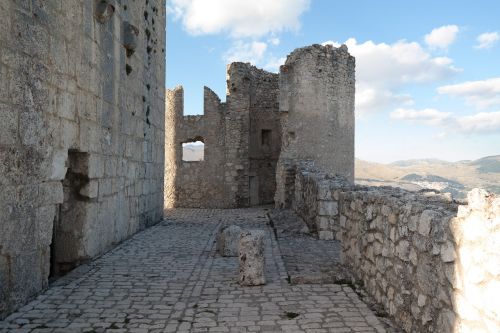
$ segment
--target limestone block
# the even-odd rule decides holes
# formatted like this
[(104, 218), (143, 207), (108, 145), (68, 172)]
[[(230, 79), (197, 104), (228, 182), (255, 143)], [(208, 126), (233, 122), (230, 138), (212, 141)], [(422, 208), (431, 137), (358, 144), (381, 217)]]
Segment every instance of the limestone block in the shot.
[(481, 211), (485, 209), (488, 203), (488, 197), (489, 193), (482, 189), (476, 188), (472, 190), (467, 194), (468, 205), (470, 209), (475, 210)]
[(422, 235), (423, 236), (428, 236), (431, 228), (431, 224), (433, 217), (434, 219), (435, 214), (436, 213), (431, 210), (427, 210), (423, 211), (420, 217), (418, 227), (418, 233)]
[(320, 240), (332, 240), (334, 239), (334, 235), (333, 231), (323, 230), (318, 232), (318, 236)]
[(66, 165), (66, 161), (68, 156), (68, 152), (64, 149), (65, 150), (58, 150), (53, 153), (52, 159), (50, 176), (50, 180), (63, 180), (66, 174), (67, 169)]
[(454, 261), (456, 257), (455, 250), (453, 243), (449, 242), (444, 243), (446, 244), (441, 245), (441, 258), (443, 261), (444, 262), (452, 262)]
[(53, 228), (53, 224), (56, 214), (56, 205), (51, 205), (49, 206), (44, 206), (37, 209), (36, 215), (37, 221), (36, 225), (37, 235), (36, 233), (37, 240), (41, 247), (50, 245), (52, 241)]
[(41, 199), (42, 203), (47, 205), (52, 204), (63, 204), (64, 198), (62, 182), (58, 181), (56, 182), (48, 182), (40, 184), (39, 189), (39, 196)]
[(234, 257), (238, 256), (238, 248), (240, 239), (240, 235), (243, 229), (235, 225), (230, 225), (232, 226), (225, 227), (220, 230), (217, 241), (217, 247), (218, 251), (221, 256), (230, 257)]
[(245, 286), (254, 286), (266, 284), (265, 273), (264, 239), (265, 235), (265, 232), (261, 230), (253, 230), (247, 231), (241, 233), (239, 241), (239, 284)]
[(16, 142), (18, 130), (18, 114), (9, 106), (0, 102), (0, 144), (5, 145), (14, 145)]
[(338, 206), (337, 202), (329, 201), (319, 201), (319, 215), (330, 215), (328, 216), (337, 215), (338, 213)]

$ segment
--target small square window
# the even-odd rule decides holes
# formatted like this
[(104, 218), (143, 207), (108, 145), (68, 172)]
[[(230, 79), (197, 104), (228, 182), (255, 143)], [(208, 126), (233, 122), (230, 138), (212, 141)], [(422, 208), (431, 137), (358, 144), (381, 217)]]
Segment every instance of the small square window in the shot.
[(271, 137), (272, 131), (268, 129), (262, 129), (261, 132), (261, 145), (264, 146), (270, 146), (271, 144)]
[(185, 161), (192, 162), (203, 161), (204, 159), (204, 143), (201, 141), (194, 141), (196, 142), (191, 142), (183, 143), (182, 146), (182, 160)]

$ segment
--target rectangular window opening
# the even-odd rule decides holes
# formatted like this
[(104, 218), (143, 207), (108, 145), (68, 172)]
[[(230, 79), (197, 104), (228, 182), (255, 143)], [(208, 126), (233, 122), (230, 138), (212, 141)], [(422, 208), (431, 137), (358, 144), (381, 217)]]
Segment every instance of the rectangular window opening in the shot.
[(203, 142), (201, 141), (193, 141), (195, 142), (190, 142), (182, 143), (182, 160), (188, 162), (197, 162), (204, 161), (204, 152), (205, 146)]
[(271, 144), (271, 137), (272, 131), (268, 129), (262, 129), (261, 132), (261, 145), (269, 147)]

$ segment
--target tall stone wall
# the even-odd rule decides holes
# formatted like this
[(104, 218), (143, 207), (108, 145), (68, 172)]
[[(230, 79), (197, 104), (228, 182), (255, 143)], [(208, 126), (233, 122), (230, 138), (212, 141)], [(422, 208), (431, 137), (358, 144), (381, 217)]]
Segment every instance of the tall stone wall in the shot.
[(352, 272), (354, 277), (396, 320), (406, 332), (500, 332), (500, 301), (498, 297), (500, 282), (500, 256), (498, 252), (500, 236), (500, 198), (481, 190), (475, 190), (469, 193), (467, 205), (460, 205), (448, 195), (431, 192), (416, 193), (394, 188), (352, 186), (344, 179), (334, 178), (303, 165), (297, 168), (294, 189), (293, 207), (304, 219), (310, 228), (318, 233), (319, 238), (338, 239), (342, 245), (342, 261)]
[(0, 125), (0, 318), (20, 306), (47, 286), (49, 276), (64, 273), (80, 263), (102, 253), (139, 230), (159, 220), (163, 211), (164, 111), (165, 18), (165, 0), (136, 1), (22, 1), (0, 0)]
[(291, 191), (286, 188), (286, 175), (297, 161), (306, 160), (312, 160), (318, 169), (333, 175), (342, 175), (353, 183), (354, 177), (354, 104), (355, 82), (355, 58), (349, 55), (346, 45), (336, 48), (329, 46), (313, 45), (308, 47), (297, 49), (288, 56), (286, 62), (280, 69), (279, 92), (279, 109), (282, 114), (283, 144), (278, 164), (277, 189), (275, 200), (278, 206), (286, 206), (291, 201), (286, 195)]
[[(204, 115), (194, 116), (183, 116), (183, 92), (181, 87), (167, 91), (167, 106), (166, 127), (169, 134), (165, 139), (166, 154), (167, 158), (165, 169), (165, 200), (168, 207), (205, 207), (218, 208), (241, 207), (272, 202), (275, 189), (275, 170), (281, 144), (281, 135), (277, 99), (278, 78), (276, 74), (266, 72), (248, 64), (240, 63), (231, 63), (227, 70), (227, 91), (226, 102), (222, 103), (216, 94), (207, 87), (204, 92)], [(204, 161), (182, 161), (182, 143), (199, 140), (204, 141)]]
[[(205, 207), (222, 208), (231, 206), (228, 194), (227, 185), (224, 179), (224, 169), (221, 165), (225, 159), (225, 127), (223, 121), (224, 110), (225, 106), (213, 91), (205, 87), (204, 92), (204, 115), (192, 116), (183, 116), (183, 91), (181, 86), (173, 90), (167, 91), (167, 106), (166, 123), (167, 133), (173, 134), (165, 138), (166, 145), (165, 196), (166, 207), (194, 207), (201, 208)], [(182, 142), (204, 141), (205, 146), (204, 161), (182, 161)]]

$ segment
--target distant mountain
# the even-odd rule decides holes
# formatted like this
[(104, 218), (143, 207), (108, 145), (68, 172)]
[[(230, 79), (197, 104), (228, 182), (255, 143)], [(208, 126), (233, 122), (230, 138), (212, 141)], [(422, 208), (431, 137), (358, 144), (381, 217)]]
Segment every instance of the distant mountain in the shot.
[(183, 146), (183, 151), (182, 160), (185, 161), (203, 161), (204, 159), (204, 145), (196, 144), (186, 144), (184, 145)]
[(431, 165), (442, 164), (446, 165), (452, 163), (447, 161), (436, 159), (412, 159), (408, 160), (403, 160), (394, 162), (389, 165), (401, 167), (406, 167), (418, 165)]
[(500, 173), (500, 155), (496, 155), (498, 156), (493, 156), (485, 157), (468, 163), (471, 165), (477, 166), (477, 170), (482, 173)]
[(389, 164), (382, 164), (369, 162), (361, 160), (356, 160), (356, 182), (360, 184), (378, 186), (390, 186), (401, 187), (412, 191), (424, 189), (432, 189), (450, 193), (456, 198), (465, 198), (468, 191), (476, 187), (483, 188), (491, 192), (500, 194), (500, 155), (498, 156), (491, 156), (472, 161), (449, 162), (436, 159), (420, 159), (404, 161), (400, 161)]

